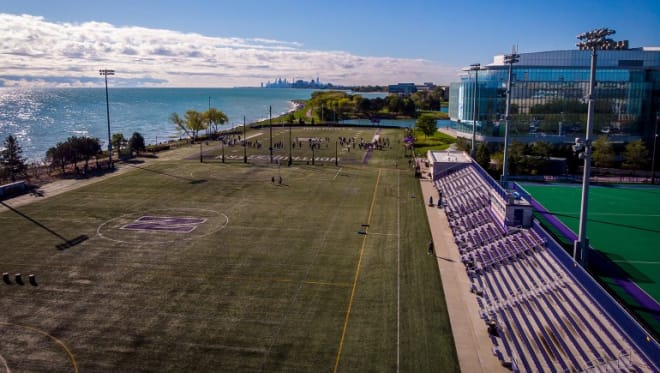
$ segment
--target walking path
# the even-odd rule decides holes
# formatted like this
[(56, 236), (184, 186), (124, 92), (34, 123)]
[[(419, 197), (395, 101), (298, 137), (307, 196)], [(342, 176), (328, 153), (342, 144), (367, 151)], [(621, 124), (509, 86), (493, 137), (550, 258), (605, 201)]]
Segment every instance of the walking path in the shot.
[[(453, 238), (446, 215), (443, 210), (434, 205), (428, 206), (430, 196), (436, 201), (439, 194), (428, 177), (422, 177), (420, 181), (422, 192), (434, 245), (436, 259), (438, 264), (460, 367), (462, 372), (476, 372), (493, 373), (510, 371), (503, 367), (492, 351), (492, 345), (488, 335), (486, 326), (480, 317), (475, 295), (469, 291), (471, 285)], [(422, 175), (428, 175), (428, 170), (422, 166)]]

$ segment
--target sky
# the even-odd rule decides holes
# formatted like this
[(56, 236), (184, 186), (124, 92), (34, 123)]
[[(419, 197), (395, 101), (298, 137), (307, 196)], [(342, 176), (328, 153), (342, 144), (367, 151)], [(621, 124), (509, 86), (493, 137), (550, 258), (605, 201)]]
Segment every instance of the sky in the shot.
[(487, 64), (493, 62), (493, 56), (510, 52), (514, 44), (521, 53), (540, 51), (575, 49), (576, 34), (605, 26), (615, 30), (614, 40), (629, 40), (631, 47), (660, 46), (660, 1), (654, 0), (525, 0), (496, 1), (488, 0), (459, 1), (435, 0), (193, 0), (182, 1), (168, 0), (0, 0), (0, 87), (74, 87), (99, 85), (98, 69), (114, 69), (117, 74), (109, 79), (112, 86), (150, 87), (220, 87), (253, 86), (279, 78), (311, 80), (317, 77), (323, 82), (345, 85), (383, 85), (404, 82), (447, 84), (457, 80), (462, 67), (475, 63)]

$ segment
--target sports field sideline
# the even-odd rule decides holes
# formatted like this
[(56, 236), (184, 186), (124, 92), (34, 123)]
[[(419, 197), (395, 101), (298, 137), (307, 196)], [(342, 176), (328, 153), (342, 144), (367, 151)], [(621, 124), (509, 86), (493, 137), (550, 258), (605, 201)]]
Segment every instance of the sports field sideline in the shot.
[[(595, 185), (589, 189), (589, 206), (587, 228), (587, 233), (591, 246), (603, 253), (614, 263), (626, 272), (635, 283), (658, 302), (660, 298), (660, 253), (657, 249), (657, 244), (660, 237), (660, 188), (649, 186), (626, 186), (622, 185), (606, 186)], [(578, 233), (581, 186), (556, 184), (539, 184), (523, 183), (523, 187), (550, 212), (574, 232)], [(642, 309), (631, 299), (622, 294), (623, 301), (630, 302), (629, 307), (636, 312), (657, 331), (660, 331), (660, 321), (652, 312)], [(604, 282), (617, 290), (613, 280), (609, 278), (602, 278)]]
[[(245, 165), (240, 161), (201, 163), (190, 158), (198, 148), (179, 150), (144, 164), (125, 165), (133, 170), (88, 186), (16, 208), (7, 200), (0, 216), (0, 272), (10, 272), (10, 284), (0, 283), (0, 370), (23, 371), (353, 371), (458, 371), (458, 363), (436, 263), (425, 251), (430, 235), (418, 181), (403, 156), (400, 130), (383, 130), (380, 134), (399, 146), (374, 152), (365, 166), (355, 150), (339, 149), (340, 159), (352, 160), (336, 167), (330, 161), (312, 166), (302, 161), (288, 167), (255, 162)], [(328, 137), (361, 135), (370, 140), (374, 129), (337, 129), (307, 135)], [(35, 274), (37, 286), (16, 284), (15, 273)], [(315, 156), (331, 158), (336, 150), (328, 145)], [(218, 147), (209, 147), (209, 157), (219, 155)]]

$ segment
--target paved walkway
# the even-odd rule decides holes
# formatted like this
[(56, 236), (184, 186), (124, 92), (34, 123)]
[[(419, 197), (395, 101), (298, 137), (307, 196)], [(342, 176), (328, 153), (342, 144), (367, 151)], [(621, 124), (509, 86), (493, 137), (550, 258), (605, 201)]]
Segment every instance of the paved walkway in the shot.
[(478, 306), (475, 295), (469, 291), (471, 284), (464, 267), (460, 260), (460, 256), (443, 209), (428, 205), (429, 197), (433, 197), (434, 202), (437, 201), (438, 193), (428, 177), (428, 170), (421, 168), (425, 178), (420, 179), (421, 188), (434, 244), (435, 252), (441, 278), (457, 352), (461, 372), (481, 372), (494, 373), (511, 371), (503, 367), (492, 351), (492, 345), (484, 321), (480, 318)]
[[(2, 202), (12, 207), (19, 207), (73, 190), (122, 174), (135, 169), (130, 163), (115, 162), (115, 171), (98, 176), (94, 176), (82, 179), (73, 178), (67, 179), (59, 179), (41, 186), (34, 192), (7, 199)], [(182, 146), (182, 147), (164, 152), (158, 153), (158, 158), (137, 158), (142, 162), (140, 166), (159, 161), (178, 160), (195, 153), (199, 149), (194, 146)], [(5, 206), (0, 205), (0, 212), (7, 210)]]

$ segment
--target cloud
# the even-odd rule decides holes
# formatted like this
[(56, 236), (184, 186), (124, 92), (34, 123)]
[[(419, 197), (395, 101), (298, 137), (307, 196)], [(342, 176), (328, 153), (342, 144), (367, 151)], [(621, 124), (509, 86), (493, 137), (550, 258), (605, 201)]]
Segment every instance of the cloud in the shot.
[(358, 56), (342, 51), (325, 51), (305, 48), (299, 42), (281, 41), (264, 38), (210, 37), (198, 34), (139, 27), (121, 27), (99, 22), (71, 23), (53, 23), (39, 16), (0, 14), (0, 65), (3, 69), (0, 79), (0, 86), (98, 86), (100, 68), (111, 68), (117, 71), (111, 81), (114, 86), (222, 87), (239, 86), (256, 86), (263, 81), (278, 78), (309, 80), (318, 76), (324, 81), (336, 84), (386, 84), (405, 81), (447, 83), (455, 79), (458, 68), (420, 59)]

